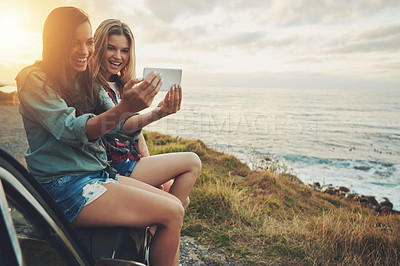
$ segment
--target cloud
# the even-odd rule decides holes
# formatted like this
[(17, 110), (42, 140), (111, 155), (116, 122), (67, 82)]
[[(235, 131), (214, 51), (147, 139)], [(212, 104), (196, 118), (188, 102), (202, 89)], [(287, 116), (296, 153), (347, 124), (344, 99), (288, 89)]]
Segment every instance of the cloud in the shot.
[(336, 53), (364, 53), (384, 51), (387, 52), (395, 52), (400, 51), (399, 42), (400, 44), (400, 35), (395, 38), (376, 40), (370, 41), (364, 40), (343, 45), (343, 46), (333, 50), (332, 51)]
[(205, 0), (201, 1), (187, 0), (174, 0), (170, 1), (150, 0), (145, 0), (145, 5), (150, 9), (152, 13), (155, 17), (160, 19), (165, 22), (169, 23), (173, 21), (180, 16), (186, 16), (204, 14), (210, 13), (217, 5), (221, 1), (215, 0)]
[(375, 39), (386, 38), (392, 36), (399, 36), (400, 34), (400, 20), (397, 21), (387, 26), (374, 26), (369, 28), (365, 30), (361, 37), (368, 39)]
[[(336, 1), (320, 0), (287, 1), (257, 0), (250, 1), (240, 0), (234, 1), (210, 0), (206, 1), (182, 0), (163, 1), (151, 0), (145, 0), (140, 13), (136, 15), (135, 23), (139, 28), (143, 28), (143, 40), (147, 43), (174, 43), (185, 49), (193, 50), (216, 51), (223, 49), (239, 49), (250, 52), (278, 48), (282, 50), (295, 48), (295, 51), (311, 49), (325, 51), (337, 49), (341, 53), (356, 50), (368, 52), (369, 50), (378, 49), (378, 43), (370, 46), (366, 43), (354, 43), (350, 46), (339, 48), (335, 42), (348, 43), (345, 34), (348, 30), (348, 21), (355, 23), (366, 16), (375, 16), (391, 9), (400, 9), (400, 3), (396, 0), (366, 1), (350, 1), (340, 0)], [(342, 41), (329, 32), (335, 26), (343, 28), (344, 32)], [(395, 49), (396, 39), (382, 42), (382, 50), (386, 44), (390, 50)], [(371, 32), (370, 34), (384, 34), (377, 29), (375, 33)]]
[(154, 66), (157, 65), (167, 65), (171, 63), (172, 62), (177, 65), (181, 65), (196, 64), (196, 62), (194, 59), (188, 58), (167, 57), (149, 57), (144, 60), (145, 65), (146, 64)]
[(377, 11), (380, 12), (394, 8), (399, 9), (400, 5), (399, 1), (395, 0), (366, 1), (360, 0), (351, 1), (345, 0), (338, 0), (334, 1), (328, 0), (304, 0), (292, 1), (288, 0), (278, 1), (269, 1), (259, 0), (251, 1), (241, 0), (233, 2), (236, 3), (227, 7), (232, 11), (236, 11), (235, 16), (240, 17), (244, 16), (249, 17), (249, 14), (255, 21), (264, 22), (270, 22), (285, 26), (304, 24), (334, 24), (352, 21), (376, 14)]
[(194, 0), (173, 0), (169, 1), (151, 0), (145, 0), (144, 5), (156, 19), (159, 19), (166, 23), (170, 23), (182, 17), (199, 16), (211, 14), (217, 9), (221, 10), (225, 15), (227, 24), (236, 23), (243, 20), (252, 21), (256, 24), (261, 23), (275, 23), (282, 26), (287, 26), (303, 24), (334, 24), (352, 21), (374, 15), (378, 12), (400, 8), (400, 4), (398, 0), (382, 0), (374, 1), (356, 0), (352, 1), (344, 0), (300, 0), (296, 1), (286, 0), (279, 1), (267, 0), (254, 0), (250, 1), (244, 0), (229, 1), (217, 0), (206, 0), (202, 1)]
[(261, 21), (272, 21), (284, 23), (310, 23), (333, 22), (353, 20), (363, 16), (372, 14), (379, 10), (400, 6), (397, 0), (365, 1), (358, 0), (354, 1), (340, 0), (333, 1), (327, 0), (303, 0), (295, 1), (285, 0), (281, 1), (263, 0), (254, 0), (250, 1), (244, 0), (231, 1), (213, 0), (206, 0), (202, 1), (194, 0), (175, 0), (169, 1), (151, 0), (147, 0), (143, 3), (152, 13), (156, 17), (168, 23), (173, 21), (181, 16), (194, 16), (211, 13), (214, 9), (219, 8), (225, 10), (225, 12), (233, 14), (233, 17), (244, 17)]
[(287, 64), (317, 64), (325, 62), (325, 58), (320, 56), (316, 56), (310, 55), (312, 56), (301, 56), (297, 58), (291, 59), (293, 60), (289, 60), (283, 63)]
[(245, 45), (252, 44), (260, 40), (264, 37), (264, 33), (262, 32), (242, 32), (234, 35), (225, 39), (225, 44), (234, 45), (232, 46), (241, 45)]
[(329, 50), (330, 53), (354, 53), (387, 52), (391, 53), (400, 51), (400, 20), (387, 26), (383, 25), (374, 26), (366, 28), (361, 31), (356, 32), (352, 31), (347, 32), (341, 36), (331, 40), (331, 43), (336, 43)]
[[(239, 73), (251, 71), (279, 72), (286, 73), (300, 69), (333, 75), (348, 73), (360, 76), (364, 73), (373, 73), (373, 66), (389, 71), (391, 78), (399, 73), (396, 67), (399, 63), (400, 21), (395, 22), (400, 11), (400, 2), (396, 0), (298, 0), (294, 1), (288, 0), (277, 1), (269, 0), (237, 0), (233, 1), (215, 0), (173, 0), (169, 1), (155, 0), (99, 0), (95, 1), (79, 0), (41, 0), (40, 4), (25, 0), (17, 0), (13, 2), (29, 7), (28, 10), (38, 18), (35, 23), (37, 32), (41, 31), (45, 19), (53, 7), (64, 5), (73, 5), (81, 8), (89, 14), (94, 28), (103, 20), (109, 18), (118, 18), (130, 25), (136, 38), (138, 63), (171, 65), (178, 64), (194, 71), (208, 70), (218, 73), (232, 71)], [(261, 73), (255, 80), (263, 81)]]

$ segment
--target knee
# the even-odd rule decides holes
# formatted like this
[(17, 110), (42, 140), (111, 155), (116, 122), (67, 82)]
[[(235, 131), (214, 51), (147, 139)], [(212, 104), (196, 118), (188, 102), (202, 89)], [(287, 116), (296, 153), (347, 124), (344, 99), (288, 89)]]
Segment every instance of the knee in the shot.
[(202, 165), (201, 166), (201, 161), (199, 157), (196, 153), (190, 152), (188, 154), (192, 170), (194, 172), (195, 172), (197, 176), (200, 173)]
[(170, 203), (169, 210), (169, 227), (171, 227), (171, 226), (180, 230), (181, 226), (182, 227), (184, 216), (184, 208), (180, 202), (174, 201)]

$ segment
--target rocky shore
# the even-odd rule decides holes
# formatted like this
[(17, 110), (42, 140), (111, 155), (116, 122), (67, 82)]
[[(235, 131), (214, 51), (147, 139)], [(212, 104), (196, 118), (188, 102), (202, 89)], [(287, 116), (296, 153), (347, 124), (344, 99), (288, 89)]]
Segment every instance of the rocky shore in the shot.
[(393, 204), (388, 198), (384, 198), (384, 200), (380, 202), (376, 200), (375, 196), (371, 196), (361, 195), (357, 193), (350, 193), (350, 189), (344, 186), (339, 186), (335, 187), (331, 185), (321, 185), (318, 181), (308, 185), (314, 190), (323, 193), (328, 193), (326, 194), (334, 195), (342, 199), (351, 200), (358, 202), (366, 207), (368, 207), (376, 211), (378, 215), (400, 215), (400, 211), (399, 211), (393, 209)]

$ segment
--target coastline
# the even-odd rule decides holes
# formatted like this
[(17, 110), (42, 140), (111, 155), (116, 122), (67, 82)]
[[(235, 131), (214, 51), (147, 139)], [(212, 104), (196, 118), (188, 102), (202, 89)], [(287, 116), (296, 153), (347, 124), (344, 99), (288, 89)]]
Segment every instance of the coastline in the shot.
[[(326, 120), (331, 127), (325, 127), (319, 117), (327, 115), (325, 111), (320, 111), (311, 117), (307, 108), (292, 118), (290, 114), (302, 107), (298, 105), (290, 106), (286, 100), (281, 104), (275, 103), (269, 108), (256, 108), (251, 113), (241, 109), (240, 101), (229, 95), (241, 93), (240, 91), (210, 90), (203, 91), (189, 90), (185, 92), (185, 104), (182, 111), (177, 114), (148, 125), (145, 129), (180, 138), (192, 140), (200, 139), (210, 147), (234, 156), (246, 163), (253, 169), (253, 165), (249, 164), (250, 159), (253, 154), (260, 157), (276, 158), (287, 167), (288, 172), (298, 177), (304, 183), (308, 185), (318, 181), (322, 185), (332, 184), (336, 186), (345, 186), (351, 189), (351, 193), (357, 193), (361, 195), (374, 195), (379, 202), (386, 196), (394, 205), (395, 209), (400, 209), (400, 197), (398, 192), (400, 188), (399, 175), (400, 164), (397, 159), (400, 154), (393, 150), (397, 145), (398, 134), (387, 135), (385, 127), (379, 127), (383, 122), (368, 122), (375, 119), (367, 119), (353, 118), (345, 125), (339, 120)], [(260, 98), (270, 95), (277, 99), (286, 98), (293, 94), (297, 97), (302, 97), (296, 92), (290, 91), (278, 92), (272, 89), (267, 89), (262, 91), (251, 91)], [(371, 134), (356, 126), (365, 124), (365, 127), (372, 127), (377, 133)], [(368, 113), (367, 117), (381, 116), (392, 109), (383, 111)], [(338, 110), (337, 114), (345, 119), (351, 113)], [(395, 123), (398, 119), (385, 120), (384, 117), (376, 120)], [(230, 105), (234, 106), (236, 111), (223, 112)], [(306, 91), (318, 98), (324, 95), (313, 92)], [(209, 105), (221, 102), (222, 106), (213, 108)], [(339, 135), (336, 131), (345, 133), (347, 129), (348, 135)], [(163, 95), (159, 95), (160, 99), (155, 99), (154, 106), (161, 99)], [(358, 110), (367, 110), (360, 106), (354, 106)], [(318, 107), (309, 102), (313, 110)], [(349, 128), (349, 124), (355, 124), (356, 128)], [(302, 131), (295, 131), (297, 124)], [(356, 133), (351, 132), (364, 132), (366, 136)], [(332, 95), (341, 96), (340, 92)], [(238, 94), (244, 97), (248, 94)], [(217, 101), (212, 100), (215, 95)], [(381, 139), (376, 136), (382, 134)], [(326, 98), (324, 103), (329, 104)], [(350, 107), (347, 102), (344, 106)], [(282, 113), (283, 117), (277, 115)]]
[[(150, 153), (155, 154), (188, 150), (195, 152), (200, 156), (203, 164), (202, 173), (191, 194), (191, 203), (186, 213), (181, 238), (181, 250), (180, 265), (290, 265), (307, 264), (311, 260), (318, 264), (330, 263), (335, 264), (347, 264), (350, 260), (366, 265), (373, 265), (384, 258), (389, 262), (396, 261), (397, 252), (388, 254), (386, 250), (395, 250), (400, 247), (398, 227), (400, 222), (400, 215), (380, 215), (363, 201), (355, 201), (347, 199), (342, 195), (322, 193), (317, 186), (311, 187), (304, 184), (295, 176), (288, 174), (278, 174), (266, 170), (254, 171), (236, 157), (208, 147), (201, 140), (186, 140), (154, 132), (145, 131)], [(27, 145), (18, 106), (6, 106), (0, 105), (1, 122), (10, 128), (2, 127), (0, 133), (0, 146), (25, 165), (23, 156)], [(338, 250), (331, 254), (331, 250), (344, 245), (348, 248)]]
[[(24, 157), (25, 152), (28, 145), (23, 127), (22, 119), (18, 111), (18, 105), (6, 105), (0, 104), (0, 122), (2, 126), (0, 130), (0, 148), (11, 154), (15, 158), (23, 165), (26, 167), (26, 163)], [(319, 192), (326, 193), (337, 196), (341, 198), (351, 198), (356, 201), (371, 205), (371, 207), (379, 212), (381, 205), (385, 207), (386, 202), (382, 204), (375, 199), (375, 195), (365, 195), (355, 192), (349, 193), (348, 188), (344, 185), (320, 185), (320, 183), (316, 181), (311, 184), (305, 184)], [(397, 207), (392, 210), (397, 213)], [(271, 159), (270, 163), (274, 163), (274, 159)], [(386, 214), (388, 210), (384, 209), (383, 210)], [(341, 188), (346, 187), (343, 192)], [(247, 164), (249, 162), (243, 162)], [(266, 166), (264, 169), (268, 169)], [(390, 199), (388, 199), (389, 203)]]

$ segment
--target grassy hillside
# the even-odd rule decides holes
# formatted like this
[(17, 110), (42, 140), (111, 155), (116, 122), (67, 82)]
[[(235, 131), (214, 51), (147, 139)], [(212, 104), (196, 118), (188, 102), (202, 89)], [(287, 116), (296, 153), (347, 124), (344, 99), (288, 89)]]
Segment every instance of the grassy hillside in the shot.
[(400, 215), (378, 216), (376, 212), (353, 201), (315, 191), (300, 182), (297, 177), (289, 174), (282, 174), (267, 170), (251, 171), (248, 166), (233, 156), (222, 153), (208, 147), (200, 140), (184, 140), (152, 132), (145, 132), (145, 137), (151, 154), (186, 151), (196, 152), (202, 160), (202, 172), (191, 194), (191, 203), (186, 213), (183, 234), (196, 237), (203, 244), (226, 249), (233, 257), (250, 265), (400, 265)]

